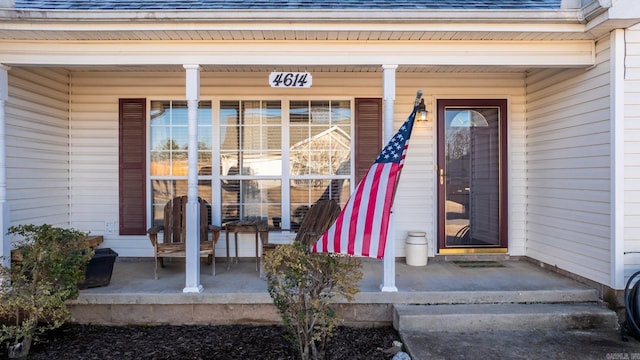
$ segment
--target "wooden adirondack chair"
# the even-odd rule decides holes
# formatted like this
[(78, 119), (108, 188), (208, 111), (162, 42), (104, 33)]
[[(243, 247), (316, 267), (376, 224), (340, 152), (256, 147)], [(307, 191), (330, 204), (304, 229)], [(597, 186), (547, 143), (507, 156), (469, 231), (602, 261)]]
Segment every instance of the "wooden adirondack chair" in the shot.
[[(172, 198), (164, 207), (164, 225), (159, 225), (151, 227), (147, 232), (154, 249), (155, 271), (154, 269), (155, 279), (158, 279), (157, 271), (159, 262), (162, 267), (164, 266), (163, 258), (186, 258), (186, 217), (187, 195)], [(207, 203), (199, 197), (200, 213), (200, 257), (207, 257), (207, 263), (212, 265), (212, 275), (215, 275), (215, 247), (220, 235), (220, 226), (209, 225)], [(164, 233), (162, 242), (159, 241), (158, 236), (160, 232)], [(213, 237), (209, 239), (210, 231)]]
[[(305, 215), (296, 234), (294, 241), (302, 242), (309, 247), (316, 242), (322, 234), (324, 234), (335, 221), (341, 212), (341, 208), (337, 201), (333, 200), (321, 199), (311, 206)], [(261, 263), (262, 265), (265, 254), (274, 249), (278, 245), (262, 241), (262, 252)], [(264, 278), (263, 265), (260, 268), (260, 278)]]
[(294, 241), (301, 242), (308, 246), (312, 246), (329, 228), (337, 218), (341, 211), (339, 204), (334, 200), (330, 200), (322, 199), (313, 204), (302, 220)]

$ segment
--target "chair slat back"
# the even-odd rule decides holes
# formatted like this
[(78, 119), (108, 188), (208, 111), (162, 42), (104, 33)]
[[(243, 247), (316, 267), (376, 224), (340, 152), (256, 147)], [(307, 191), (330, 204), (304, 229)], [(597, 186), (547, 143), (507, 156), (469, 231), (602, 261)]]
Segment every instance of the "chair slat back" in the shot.
[[(184, 195), (183, 196), (175, 197), (166, 204), (164, 209), (165, 243), (167, 242), (176, 243), (185, 242), (186, 237), (187, 211), (187, 206), (188, 196)], [(205, 202), (202, 198), (198, 198), (200, 209), (200, 223), (199, 228), (201, 241), (207, 240), (208, 234), (208, 210)]]
[(319, 237), (325, 233), (337, 218), (341, 211), (339, 204), (334, 200), (318, 200), (309, 210), (305, 215), (296, 236), (295, 241), (302, 242), (309, 247), (316, 242)]

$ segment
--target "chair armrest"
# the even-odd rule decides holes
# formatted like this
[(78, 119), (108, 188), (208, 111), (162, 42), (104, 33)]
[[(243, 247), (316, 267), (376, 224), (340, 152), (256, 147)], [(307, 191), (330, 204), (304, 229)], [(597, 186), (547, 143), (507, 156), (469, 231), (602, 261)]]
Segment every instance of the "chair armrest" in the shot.
[(216, 244), (218, 240), (220, 235), (221, 227), (219, 226), (212, 225), (208, 225), (208, 229), (212, 234), (212, 239), (214, 244)]

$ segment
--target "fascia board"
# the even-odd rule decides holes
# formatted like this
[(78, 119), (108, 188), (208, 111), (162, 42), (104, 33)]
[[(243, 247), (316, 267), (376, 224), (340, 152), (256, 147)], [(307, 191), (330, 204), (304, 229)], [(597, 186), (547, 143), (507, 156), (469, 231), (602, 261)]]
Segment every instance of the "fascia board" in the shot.
[(258, 23), (254, 22), (200, 23), (187, 22), (177, 23), (134, 23), (130, 24), (112, 23), (45, 23), (5, 22), (0, 21), (0, 29), (16, 31), (114, 31), (125, 32), (148, 31), (286, 31), (377, 31), (428, 32), (483, 32), (498, 33), (502, 32), (521, 33), (533, 32), (538, 33), (550, 32), (581, 33), (585, 32), (585, 24), (577, 23), (539, 23), (531, 22), (509, 23), (471, 23), (467, 22), (409, 23), (404, 22), (392, 23), (361, 22), (357, 23), (296, 23), (280, 22)]
[(85, 65), (173, 65), (177, 64), (242, 65), (375, 65), (391, 63), (401, 65), (476, 65), (548, 67), (585, 67), (594, 65), (595, 50), (593, 41), (374, 41), (191, 41), (9, 41), (0, 41), (0, 63), (11, 65), (58, 65), (62, 66)]

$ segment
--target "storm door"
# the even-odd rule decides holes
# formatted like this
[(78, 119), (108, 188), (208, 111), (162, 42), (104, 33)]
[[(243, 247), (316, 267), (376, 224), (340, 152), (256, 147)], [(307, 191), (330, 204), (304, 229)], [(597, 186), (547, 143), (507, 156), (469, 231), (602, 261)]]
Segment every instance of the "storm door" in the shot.
[(477, 99), (471, 100), (446, 99), (438, 101), (438, 165), (437, 169), (438, 203), (438, 253), (461, 253), (506, 252), (507, 248), (506, 205), (507, 194), (506, 173), (506, 100)]

